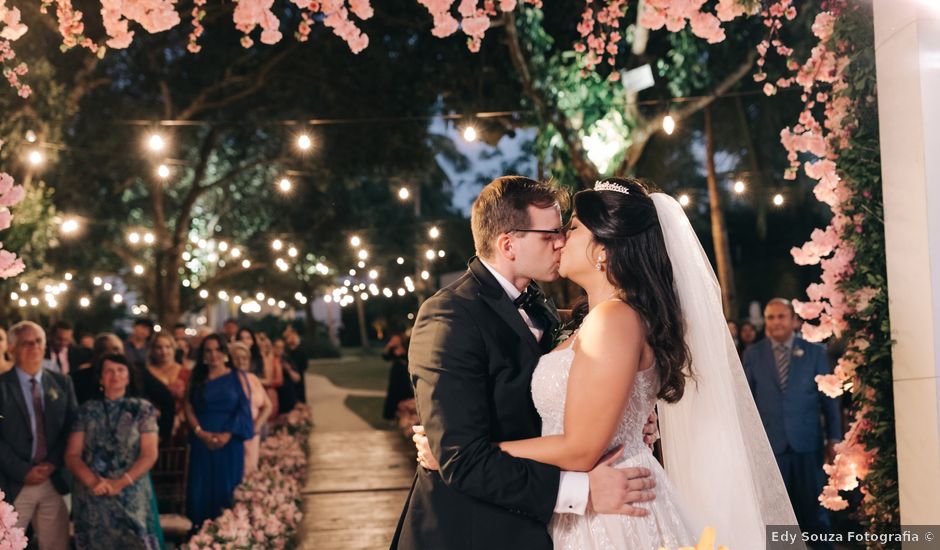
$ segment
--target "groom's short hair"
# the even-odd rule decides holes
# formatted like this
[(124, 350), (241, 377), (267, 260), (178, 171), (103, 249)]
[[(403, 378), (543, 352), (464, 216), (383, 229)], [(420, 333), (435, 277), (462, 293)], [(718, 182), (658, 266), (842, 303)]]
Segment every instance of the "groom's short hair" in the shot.
[(548, 208), (554, 206), (565, 208), (567, 194), (561, 189), (546, 182), (541, 182), (521, 176), (503, 176), (495, 179), (485, 186), (473, 204), (471, 214), (471, 227), (477, 256), (490, 259), (494, 253), (494, 244), (497, 237), (514, 229), (528, 228), (531, 222), (527, 207)]

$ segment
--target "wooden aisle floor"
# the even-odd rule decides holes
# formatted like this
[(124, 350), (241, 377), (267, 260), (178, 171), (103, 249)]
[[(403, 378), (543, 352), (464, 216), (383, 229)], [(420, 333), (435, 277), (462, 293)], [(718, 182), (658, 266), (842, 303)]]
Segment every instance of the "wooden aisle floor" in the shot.
[(304, 550), (372, 550), (387, 549), (409, 490), (415, 470), (414, 450), (399, 432), (371, 430), (339, 431), (318, 430), (316, 425), (311, 435), (307, 482), (303, 492), (304, 516), (299, 547)]

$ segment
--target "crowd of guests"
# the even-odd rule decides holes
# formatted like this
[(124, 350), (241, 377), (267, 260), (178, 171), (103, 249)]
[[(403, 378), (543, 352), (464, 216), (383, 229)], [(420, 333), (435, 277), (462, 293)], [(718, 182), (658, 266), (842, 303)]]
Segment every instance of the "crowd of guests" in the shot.
[(153, 322), (140, 318), (125, 341), (112, 332), (83, 338), (76, 344), (72, 327), (63, 321), (46, 330), (29, 320), (0, 331), (0, 489), (18, 513), (19, 527), (28, 527), (40, 550), (100, 548), (154, 549), (164, 547), (157, 496), (150, 473), (163, 454), (189, 449), (185, 510), (194, 530), (231, 504), (233, 492), (245, 473), (257, 469), (260, 444), (269, 422), (305, 400), (303, 377), (308, 362), (298, 334), (291, 326), (274, 342), (267, 334), (239, 326), (233, 318), (225, 322), (222, 334), (204, 328), (191, 338), (185, 325), (177, 325), (171, 333), (155, 333)]

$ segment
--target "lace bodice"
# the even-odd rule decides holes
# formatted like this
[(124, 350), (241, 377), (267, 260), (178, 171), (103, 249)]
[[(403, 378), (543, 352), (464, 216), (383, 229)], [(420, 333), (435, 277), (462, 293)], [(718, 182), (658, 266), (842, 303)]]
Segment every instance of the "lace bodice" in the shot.
[[(563, 434), (567, 386), (569, 373), (575, 354), (572, 345), (567, 348), (555, 351), (542, 356), (534, 372), (531, 387), (533, 401), (542, 420), (542, 436)], [(608, 448), (623, 444), (625, 459), (648, 449), (643, 440), (642, 430), (655, 406), (660, 384), (656, 367), (639, 371), (616, 433)]]

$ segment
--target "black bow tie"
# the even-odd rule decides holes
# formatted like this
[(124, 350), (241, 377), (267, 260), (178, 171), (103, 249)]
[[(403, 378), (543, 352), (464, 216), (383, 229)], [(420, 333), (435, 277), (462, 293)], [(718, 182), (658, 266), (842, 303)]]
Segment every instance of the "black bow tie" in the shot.
[(541, 304), (544, 300), (544, 295), (538, 287), (530, 286), (519, 296), (513, 300), (513, 302), (517, 309), (522, 309), (528, 312), (532, 308)]

